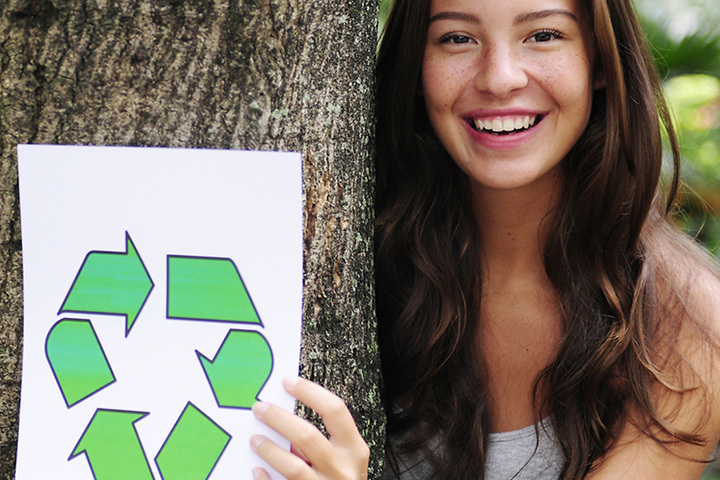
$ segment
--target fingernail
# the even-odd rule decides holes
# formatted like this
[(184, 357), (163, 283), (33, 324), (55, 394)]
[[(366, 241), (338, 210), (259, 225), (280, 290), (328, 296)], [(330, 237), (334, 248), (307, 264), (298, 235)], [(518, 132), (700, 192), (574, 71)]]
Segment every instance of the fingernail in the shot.
[(252, 471), (253, 476), (254, 480), (259, 480), (262, 476), (262, 470), (259, 468), (254, 468)]
[(262, 402), (257, 402), (252, 406), (252, 410), (255, 416), (258, 417), (262, 416), (267, 410), (269, 408), (269, 404)]
[[(258, 435), (255, 435), (250, 438), (250, 444), (252, 451), (256, 451), (263, 441), (263, 437)], [(255, 471), (252, 472), (255, 473)]]
[(290, 390), (294, 388), (297, 384), (299, 381), (299, 377), (284, 377), (282, 381), (283, 385), (286, 390)]

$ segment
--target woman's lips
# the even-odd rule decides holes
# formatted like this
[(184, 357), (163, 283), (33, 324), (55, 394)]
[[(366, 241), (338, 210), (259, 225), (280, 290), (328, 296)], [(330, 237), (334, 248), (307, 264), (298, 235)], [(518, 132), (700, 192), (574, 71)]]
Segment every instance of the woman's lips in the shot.
[(510, 134), (527, 130), (531, 128), (543, 118), (540, 113), (535, 115), (501, 116), (496, 116), (480, 118), (473, 118), (469, 119), (470, 126), (479, 132), (483, 131), (498, 134)]
[(482, 146), (495, 150), (506, 150), (518, 148), (535, 136), (546, 115), (542, 114), (526, 114), (522, 115), (492, 115), (466, 118), (465, 123), (473, 139)]

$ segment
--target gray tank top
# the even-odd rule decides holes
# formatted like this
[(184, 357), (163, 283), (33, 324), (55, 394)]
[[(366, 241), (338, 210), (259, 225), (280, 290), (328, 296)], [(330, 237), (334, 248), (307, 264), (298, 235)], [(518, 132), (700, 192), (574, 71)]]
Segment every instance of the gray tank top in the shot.
[[(488, 449), (485, 480), (558, 480), (565, 459), (555, 439), (555, 432), (550, 421), (543, 421), (545, 428), (538, 424), (539, 434), (537, 438), (534, 424), (519, 430), (491, 434)], [(432, 471), (429, 463), (418, 455), (409, 454), (397, 457), (399, 472), (397, 476), (388, 465), (385, 469), (383, 480), (426, 480), (432, 478)], [(389, 443), (394, 443), (393, 438), (388, 438)]]

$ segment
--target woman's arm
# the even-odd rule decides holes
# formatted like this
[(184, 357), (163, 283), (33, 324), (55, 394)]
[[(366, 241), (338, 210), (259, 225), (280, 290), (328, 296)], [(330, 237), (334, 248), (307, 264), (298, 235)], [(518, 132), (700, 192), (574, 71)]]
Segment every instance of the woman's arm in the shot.
[[(298, 400), (320, 414), (330, 438), (324, 436), (315, 426), (293, 414), (271, 404), (259, 402), (253, 406), (253, 412), (257, 418), (291, 442), (292, 446), (290, 453), (262, 435), (256, 435), (251, 438), (251, 448), (270, 465), (289, 480), (363, 480), (367, 479), (369, 456), (369, 448), (359, 433), (354, 421), (345, 404), (339, 397), (311, 381), (300, 378), (298, 379), (286, 379), (282, 382), (286, 390)], [(264, 480), (269, 479), (267, 472), (260, 468), (255, 468), (253, 473), (256, 480)]]

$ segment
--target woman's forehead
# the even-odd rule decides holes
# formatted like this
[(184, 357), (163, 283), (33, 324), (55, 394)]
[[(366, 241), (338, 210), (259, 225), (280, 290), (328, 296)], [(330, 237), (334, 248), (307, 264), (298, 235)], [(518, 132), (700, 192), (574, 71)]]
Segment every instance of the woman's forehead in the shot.
[(430, 0), (430, 16), (433, 16), (440, 12), (450, 11), (455, 12), (477, 12), (481, 16), (500, 16), (504, 14), (517, 14), (517, 12), (529, 12), (553, 10), (567, 10), (577, 14), (581, 13), (581, 0), (513, 0), (509, 1), (505, 0)]

